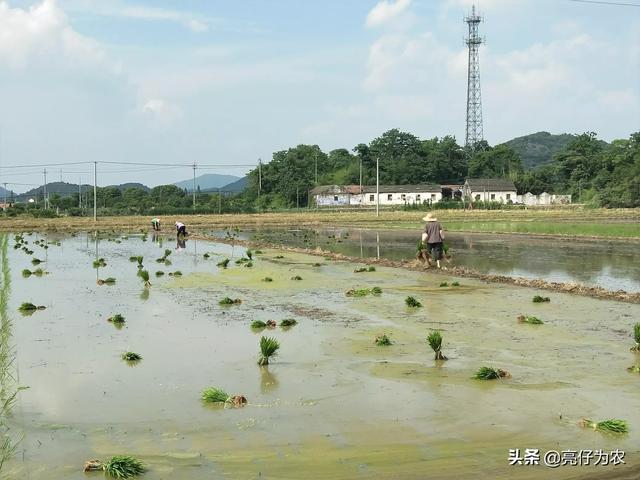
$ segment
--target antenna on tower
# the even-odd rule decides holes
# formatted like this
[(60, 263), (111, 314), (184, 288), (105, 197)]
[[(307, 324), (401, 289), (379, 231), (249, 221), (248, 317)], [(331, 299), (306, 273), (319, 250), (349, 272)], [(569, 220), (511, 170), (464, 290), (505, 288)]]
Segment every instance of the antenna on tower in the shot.
[(476, 144), (483, 139), (483, 128), (480, 78), (479, 47), (486, 40), (478, 35), (479, 25), (484, 19), (476, 13), (475, 5), (473, 5), (470, 15), (466, 16), (464, 20), (468, 25), (469, 33), (465, 41), (469, 51), (468, 64), (468, 76), (467, 99), (465, 147), (474, 150)]

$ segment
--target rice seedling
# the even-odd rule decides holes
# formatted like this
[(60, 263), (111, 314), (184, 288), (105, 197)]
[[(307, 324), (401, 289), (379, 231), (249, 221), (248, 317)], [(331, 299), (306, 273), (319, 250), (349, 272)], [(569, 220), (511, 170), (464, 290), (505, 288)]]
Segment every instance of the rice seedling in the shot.
[(260, 320), (256, 320), (251, 323), (251, 328), (254, 329), (262, 329), (266, 328), (267, 324), (264, 322)]
[(291, 277), (291, 280), (297, 281), (301, 281), (302, 279), (302, 277), (298, 275), (294, 275), (296, 276)]
[(313, 267), (321, 267), (321, 264), (319, 263), (315, 263), (314, 262)]
[(449, 286), (448, 282), (441, 282), (439, 285), (439, 287), (443, 288), (445, 287), (449, 287)]
[(253, 253), (249, 248), (245, 253), (248, 259), (251, 260), (253, 259)]
[(381, 288), (376, 286), (376, 287), (371, 288), (370, 293), (375, 296), (379, 296), (382, 294), (382, 290)]
[(284, 328), (289, 328), (293, 326), (297, 325), (298, 322), (294, 319), (285, 319), (280, 322), (280, 326)]
[(242, 299), (232, 299), (229, 297), (225, 297), (219, 301), (219, 305), (238, 305), (242, 303)]
[(550, 298), (548, 297), (544, 297), (539, 295), (535, 295), (532, 300), (535, 303), (539, 303), (550, 302)]
[(532, 316), (518, 315), (517, 319), (519, 323), (525, 323), (533, 325), (540, 325), (545, 323), (540, 319), (538, 317)]
[(169, 276), (178, 277), (182, 276), (182, 272), (180, 271), (173, 271), (175, 272), (171, 272), (168, 274)]
[(103, 283), (108, 285), (112, 285), (116, 283), (116, 279), (113, 277), (109, 277), (105, 279), (104, 278)]
[(166, 266), (168, 266), (172, 265), (172, 262), (170, 260), (166, 259), (164, 262), (165, 267)]
[(100, 258), (98, 259), (93, 261), (93, 268), (107, 267), (107, 264), (104, 258)]
[(260, 340), (260, 355), (258, 361), (258, 365), (268, 365), (270, 358), (276, 355), (278, 350), (280, 346), (279, 342), (274, 338), (270, 337), (266, 337), (262, 336)]
[(631, 373), (640, 373), (640, 365), (635, 365), (628, 368), (626, 369)]
[(451, 286), (456, 287), (458, 287), (462, 285), (457, 281), (453, 281), (455, 282), (452, 282)]
[(226, 258), (220, 262), (217, 263), (217, 266), (222, 268), (225, 269), (228, 267), (230, 260), (229, 258)]
[(116, 324), (121, 324), (125, 323), (125, 317), (122, 315), (118, 313), (113, 315), (107, 319), (108, 322)]
[(354, 273), (358, 273), (367, 272), (367, 268), (366, 267), (362, 267), (360, 268), (354, 269)]
[(135, 256), (130, 256), (129, 259), (129, 261), (133, 263), (137, 262), (137, 258), (139, 257)]
[(510, 373), (502, 369), (497, 369), (490, 367), (483, 366), (478, 369), (473, 378), (480, 380), (491, 380), (496, 379), (507, 378), (511, 377)]
[(384, 334), (375, 337), (374, 343), (378, 346), (389, 346), (393, 343), (391, 339), (388, 335)]
[(31, 272), (31, 274), (39, 277), (47, 273), (48, 273), (41, 268), (37, 268)]
[(203, 257), (205, 260), (209, 258), (210, 258), (210, 254), (209, 253), (205, 253), (204, 252)]
[(238, 259), (234, 262), (236, 265), (240, 265), (249, 262), (249, 259), (243, 257)]
[(617, 419), (610, 419), (599, 422), (595, 422), (589, 419), (584, 418), (579, 422), (582, 427), (592, 428), (597, 431), (604, 433), (615, 434), (625, 434), (629, 432), (628, 424), (625, 420)]
[(142, 269), (143, 267), (143, 256), (137, 256), (136, 259), (138, 265), (137, 265), (139, 269)]
[(254, 262), (250, 261), (246, 263), (245, 263), (244, 267), (248, 268), (252, 268), (253, 267), (253, 263)]
[(435, 360), (447, 360), (447, 357), (443, 355), (441, 350), (442, 344), (442, 334), (438, 331), (433, 331), (428, 335), (427, 340), (428, 343), (435, 353)]
[(90, 460), (85, 463), (84, 468), (84, 472), (93, 471), (104, 471), (105, 475), (117, 479), (127, 479), (144, 473), (145, 469), (142, 463), (138, 460), (129, 456), (114, 456), (105, 463), (99, 460)]
[(265, 277), (261, 280), (264, 282), (273, 282), (273, 279), (270, 277)]
[(160, 277), (166, 274), (165, 273), (164, 271), (156, 271), (155, 274), (156, 277)]
[(369, 289), (349, 289), (345, 294), (346, 296), (351, 297), (363, 297), (369, 295), (370, 291)]
[(164, 252), (164, 257), (165, 259), (169, 257), (172, 253), (173, 252), (169, 249), (165, 249)]
[(377, 269), (373, 266), (369, 266), (367, 269), (368, 272), (375, 272), (376, 270)]
[(149, 278), (150, 278), (149, 273), (147, 270), (140, 270), (139, 273), (140, 278), (143, 280), (145, 288), (146, 287), (150, 287), (151, 285)]
[(33, 265), (37, 265), (43, 262), (43, 261), (37, 258), (33, 258), (31, 261), (31, 262)]
[(635, 342), (635, 346), (631, 348), (631, 352), (632, 351), (640, 353), (640, 323), (636, 323), (633, 328), (633, 334)]
[(23, 302), (18, 309), (21, 312), (33, 312), (37, 310), (43, 310), (47, 307), (43, 306), (37, 306), (29, 302)]
[(22, 276), (26, 278), (30, 277), (32, 274), (32, 272), (28, 269), (23, 269), (22, 272)]
[(415, 298), (416, 297), (409, 296), (405, 299), (405, 303), (408, 307), (413, 308), (415, 308), (422, 307), (422, 303)]
[(278, 255), (273, 258), (277, 259), (282, 259), (285, 257), (282, 255)]
[(203, 391), (201, 396), (202, 400), (208, 403), (225, 403), (230, 397), (226, 392), (221, 389), (214, 387), (209, 387)]
[(140, 354), (133, 352), (128, 351), (128, 352), (123, 353), (121, 357), (123, 361), (132, 362), (137, 362), (141, 360), (142, 360), (142, 356)]

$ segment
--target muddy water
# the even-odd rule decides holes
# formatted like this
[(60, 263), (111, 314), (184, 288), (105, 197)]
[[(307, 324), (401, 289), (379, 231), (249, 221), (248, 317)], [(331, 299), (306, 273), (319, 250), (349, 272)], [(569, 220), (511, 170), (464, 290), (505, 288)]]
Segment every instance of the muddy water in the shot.
[[(504, 235), (447, 233), (447, 241), (453, 255), (453, 264), (468, 267), (484, 273), (529, 278), (538, 278), (559, 282), (573, 282), (613, 290), (640, 291), (640, 244), (633, 242), (606, 240), (583, 240)], [(413, 231), (368, 230), (356, 229), (290, 229), (248, 231), (239, 233), (245, 239), (261, 239), (271, 242), (300, 247), (321, 248), (350, 256), (379, 257), (397, 260), (413, 258), (420, 235), (420, 225)], [(211, 232), (218, 236), (224, 236), (225, 232)]]
[[(508, 467), (508, 448), (627, 450), (627, 463), (638, 464), (640, 439), (639, 377), (625, 370), (640, 358), (629, 352), (632, 325), (640, 316), (640, 306), (550, 293), (551, 304), (535, 305), (530, 302), (536, 291), (463, 279), (460, 287), (439, 288), (444, 277), (387, 268), (354, 274), (354, 264), (324, 261), (317, 267), (318, 257), (270, 251), (255, 255), (253, 269), (230, 263), (228, 270), (215, 267), (222, 258), (241, 255), (244, 250), (221, 244), (188, 241), (184, 250), (175, 250), (175, 242), (132, 237), (95, 240), (90, 234), (59, 238), (61, 246), (31, 247), (49, 275), (24, 279), (19, 273), (30, 266), (31, 256), (10, 248), (9, 259), (13, 279), (10, 302), (19, 384), (31, 387), (21, 392), (10, 421), (15, 438), (21, 438), (18, 455), (8, 464), (9, 479), (85, 479), (81, 469), (84, 460), (125, 453), (138, 457), (149, 467), (146, 479), (280, 478), (441, 478), (566, 478), (607, 469), (568, 467), (552, 470), (541, 467)], [(267, 369), (256, 366), (260, 334), (248, 328), (252, 320), (296, 318), (300, 324), (286, 331), (279, 328), (262, 332), (280, 339), (281, 352)], [(611, 417), (628, 419), (632, 431), (624, 437), (607, 437), (575, 425), (581, 416), (602, 419)], [(212, 385), (248, 397), (249, 405), (241, 409), (222, 409), (201, 404), (200, 390)], [(511, 371), (513, 379), (487, 383), (469, 379), (480, 365), (491, 365)], [(448, 362), (436, 365), (424, 339), (431, 329), (441, 329)], [(146, 292), (129, 259), (142, 254), (153, 284)], [(382, 287), (381, 297), (348, 298), (343, 294), (348, 288)], [(521, 313), (537, 315), (547, 323), (541, 326), (519, 325), (514, 318)], [(27, 301), (48, 307), (29, 316), (19, 315), (17, 307)], [(127, 366), (119, 356), (129, 349), (144, 356), (139, 365)], [(126, 325), (119, 331), (105, 319), (116, 312), (126, 316)], [(372, 341), (378, 333), (390, 334), (395, 344), (377, 348)], [(407, 294), (420, 299), (425, 307), (414, 311), (403, 306)], [(221, 307), (217, 301), (224, 296), (243, 299), (241, 306)], [(182, 271), (184, 276), (155, 278), (154, 271)], [(153, 261), (171, 248), (170, 267)], [(115, 286), (96, 285), (96, 278), (117, 277)], [(96, 272), (91, 261), (103, 256), (108, 264)]]

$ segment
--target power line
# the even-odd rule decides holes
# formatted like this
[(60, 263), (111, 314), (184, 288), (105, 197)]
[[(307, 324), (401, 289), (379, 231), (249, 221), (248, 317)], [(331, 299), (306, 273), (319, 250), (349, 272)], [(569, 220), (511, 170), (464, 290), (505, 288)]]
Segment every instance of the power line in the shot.
[(636, 3), (613, 2), (602, 0), (567, 0), (576, 3), (598, 4), (602, 5), (619, 6), (636, 7), (640, 7), (640, 4)]

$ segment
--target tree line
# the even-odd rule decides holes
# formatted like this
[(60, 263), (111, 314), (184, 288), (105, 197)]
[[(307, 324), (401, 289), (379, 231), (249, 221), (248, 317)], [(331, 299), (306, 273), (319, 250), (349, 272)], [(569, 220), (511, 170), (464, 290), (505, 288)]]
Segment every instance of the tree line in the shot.
[[(361, 143), (352, 149), (340, 148), (325, 153), (316, 145), (301, 145), (273, 153), (272, 160), (248, 172), (246, 190), (235, 194), (197, 192), (197, 202), (194, 210), (192, 193), (173, 185), (163, 185), (147, 190), (140, 188), (119, 189), (114, 187), (97, 188), (98, 215), (129, 215), (134, 214), (155, 215), (189, 213), (235, 213), (310, 207), (310, 190), (317, 185), (375, 184), (377, 159), (381, 184), (463, 184), (465, 178), (511, 178), (519, 192), (571, 194), (575, 201), (606, 207), (640, 207), (640, 132), (634, 133), (627, 139), (619, 139), (607, 144), (598, 139), (596, 133), (590, 132), (575, 136), (553, 159), (551, 163), (526, 170), (518, 153), (505, 144), (491, 146), (485, 141), (478, 143), (473, 151), (465, 150), (453, 136), (423, 140), (410, 133), (393, 128), (367, 144)], [(45, 212), (40, 205), (18, 205), (9, 211), (13, 216), (27, 210), (36, 215), (53, 215), (60, 213), (71, 215), (92, 215), (92, 198), (84, 208), (77, 192), (68, 197), (52, 196), (49, 202), (51, 208)]]

